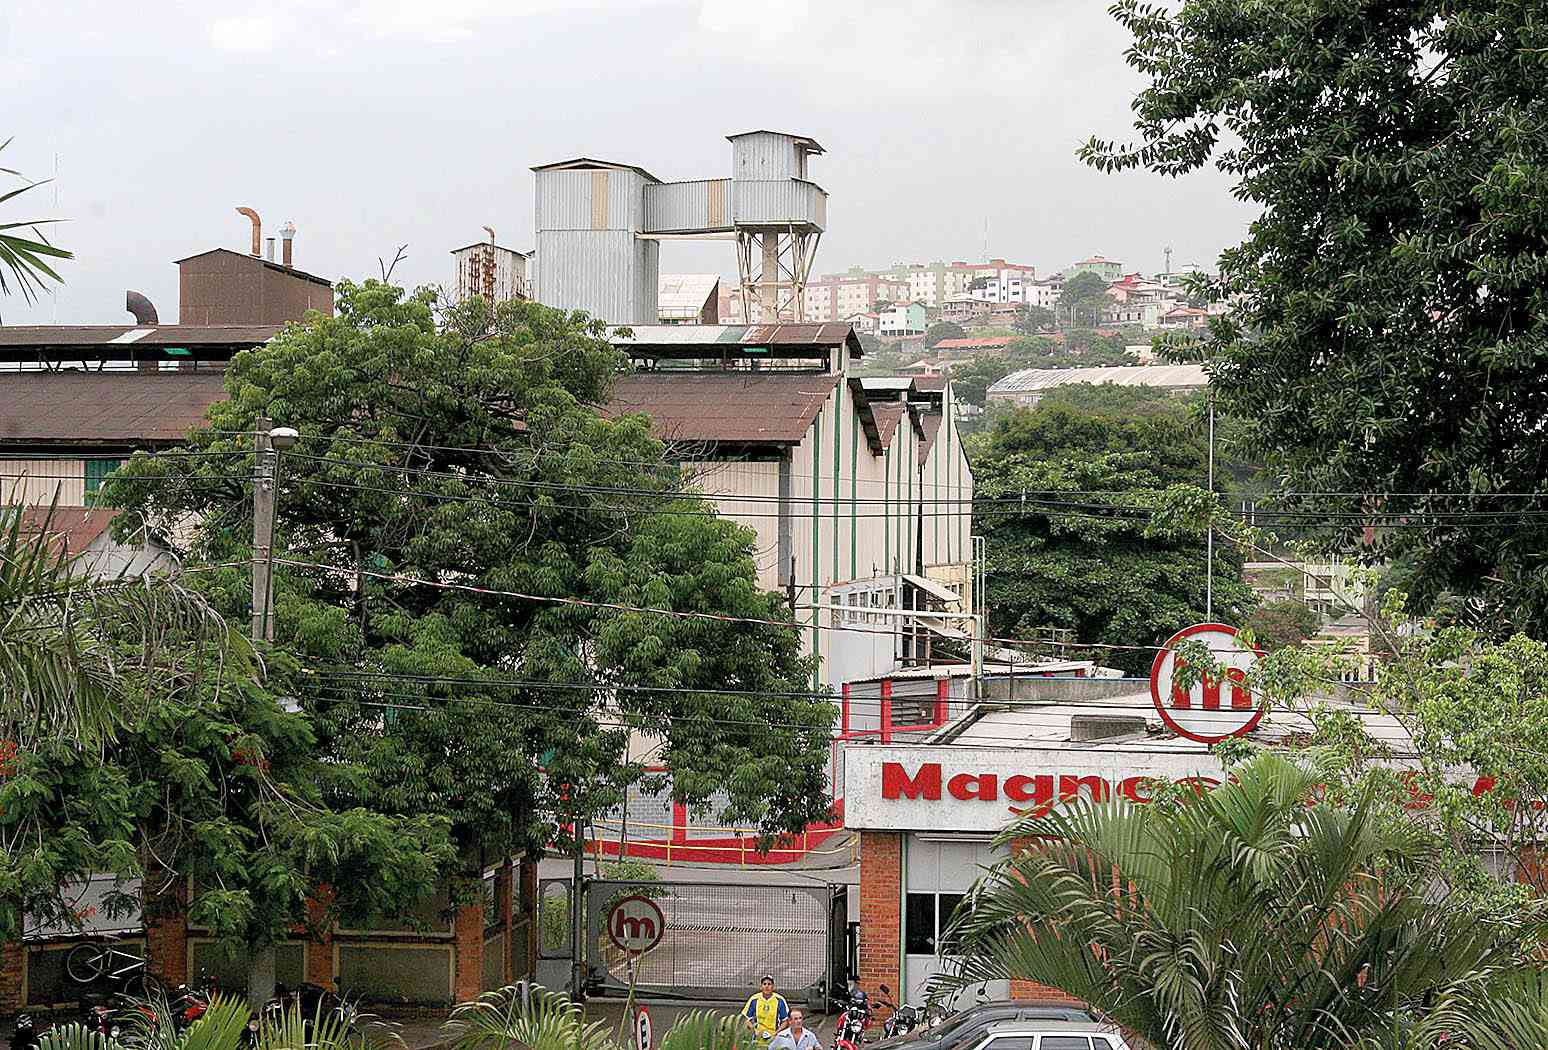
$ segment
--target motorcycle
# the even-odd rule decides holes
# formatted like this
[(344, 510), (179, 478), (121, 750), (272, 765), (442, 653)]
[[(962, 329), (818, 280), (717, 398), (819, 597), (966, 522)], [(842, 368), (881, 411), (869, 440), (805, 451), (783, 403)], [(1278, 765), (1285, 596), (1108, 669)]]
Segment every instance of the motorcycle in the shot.
[(858, 1050), (862, 1042), (864, 1030), (871, 1024), (871, 1010), (866, 993), (857, 988), (850, 992), (848, 1000), (836, 1026), (832, 1050)]
[(890, 999), (891, 991), (887, 985), (883, 984), (878, 987), (881, 994), (880, 1002), (891, 1009), (892, 1013), (883, 1024), (883, 1038), (910, 1034), (925, 1022), (925, 1012), (923, 1008), (913, 1006), (906, 1003), (900, 1006)]

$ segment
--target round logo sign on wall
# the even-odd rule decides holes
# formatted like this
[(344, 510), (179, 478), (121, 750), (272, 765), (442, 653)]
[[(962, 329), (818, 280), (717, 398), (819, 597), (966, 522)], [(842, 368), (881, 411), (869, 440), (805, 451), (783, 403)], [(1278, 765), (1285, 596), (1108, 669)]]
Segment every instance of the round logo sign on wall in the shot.
[[(1154, 660), (1150, 677), (1150, 685), (1153, 702), (1164, 723), (1178, 735), (1208, 744), (1247, 734), (1257, 726), (1263, 715), (1262, 707), (1246, 686), (1247, 673), (1263, 652), (1247, 648), (1239, 642), (1237, 628), (1222, 624), (1204, 623), (1185, 628), (1169, 638)], [(1185, 690), (1178, 680), (1177, 670), (1184, 665), (1174, 646), (1183, 641), (1199, 642), (1210, 649), (1215, 661), (1225, 667), (1223, 682), (1206, 675)]]
[(655, 902), (644, 896), (630, 895), (616, 900), (606, 917), (606, 931), (611, 942), (622, 951), (633, 954), (647, 952), (659, 944), (665, 932), (666, 922), (664, 914)]

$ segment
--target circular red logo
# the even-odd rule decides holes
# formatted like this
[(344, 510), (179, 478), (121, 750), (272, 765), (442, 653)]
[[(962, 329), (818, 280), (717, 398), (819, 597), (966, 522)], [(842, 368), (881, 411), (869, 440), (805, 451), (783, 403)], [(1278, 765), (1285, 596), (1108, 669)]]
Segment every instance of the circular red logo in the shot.
[[(1152, 701), (1164, 723), (1181, 737), (1208, 744), (1249, 733), (1263, 718), (1263, 709), (1246, 686), (1247, 672), (1262, 654), (1262, 650), (1246, 648), (1237, 641), (1238, 629), (1224, 624), (1204, 623), (1187, 627), (1173, 635), (1156, 655), (1150, 675)], [(1201, 642), (1210, 649), (1215, 660), (1225, 666), (1223, 682), (1206, 676), (1185, 690), (1175, 681), (1180, 659), (1174, 645), (1185, 640)]]
[(659, 944), (665, 932), (666, 922), (664, 914), (655, 902), (644, 896), (630, 895), (616, 901), (606, 916), (607, 935), (614, 945), (624, 952), (637, 954), (649, 951)]

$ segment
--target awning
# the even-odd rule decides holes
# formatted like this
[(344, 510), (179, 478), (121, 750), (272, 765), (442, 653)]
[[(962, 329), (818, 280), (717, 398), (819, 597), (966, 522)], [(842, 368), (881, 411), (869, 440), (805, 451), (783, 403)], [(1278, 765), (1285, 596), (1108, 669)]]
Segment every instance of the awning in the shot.
[(957, 593), (941, 584), (922, 576), (905, 574), (903, 579), (924, 592), (940, 601), (948, 603), (954, 606), (960, 606), (961, 598)]
[(933, 622), (929, 620), (921, 619), (919, 624), (929, 631), (944, 638), (957, 641), (971, 641), (971, 636), (967, 633), (955, 628)]

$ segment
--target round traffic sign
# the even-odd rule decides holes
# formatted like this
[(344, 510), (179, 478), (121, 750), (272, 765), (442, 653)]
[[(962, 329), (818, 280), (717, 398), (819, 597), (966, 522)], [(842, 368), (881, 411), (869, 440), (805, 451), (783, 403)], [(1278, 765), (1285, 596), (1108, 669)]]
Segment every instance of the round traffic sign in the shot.
[(660, 943), (665, 931), (666, 922), (664, 914), (655, 902), (644, 896), (630, 895), (618, 899), (606, 915), (606, 929), (609, 938), (616, 947), (627, 953), (639, 954), (650, 950)]
[[(1249, 733), (1263, 717), (1263, 708), (1246, 686), (1247, 673), (1263, 651), (1246, 648), (1238, 640), (1238, 628), (1216, 623), (1203, 623), (1184, 628), (1169, 638), (1157, 654), (1151, 670), (1150, 686), (1153, 702), (1164, 723), (1180, 736), (1208, 744)], [(1178, 668), (1186, 665), (1173, 646), (1185, 640), (1199, 642), (1209, 648), (1215, 661), (1224, 666), (1223, 682), (1206, 675), (1186, 689), (1176, 680)]]

